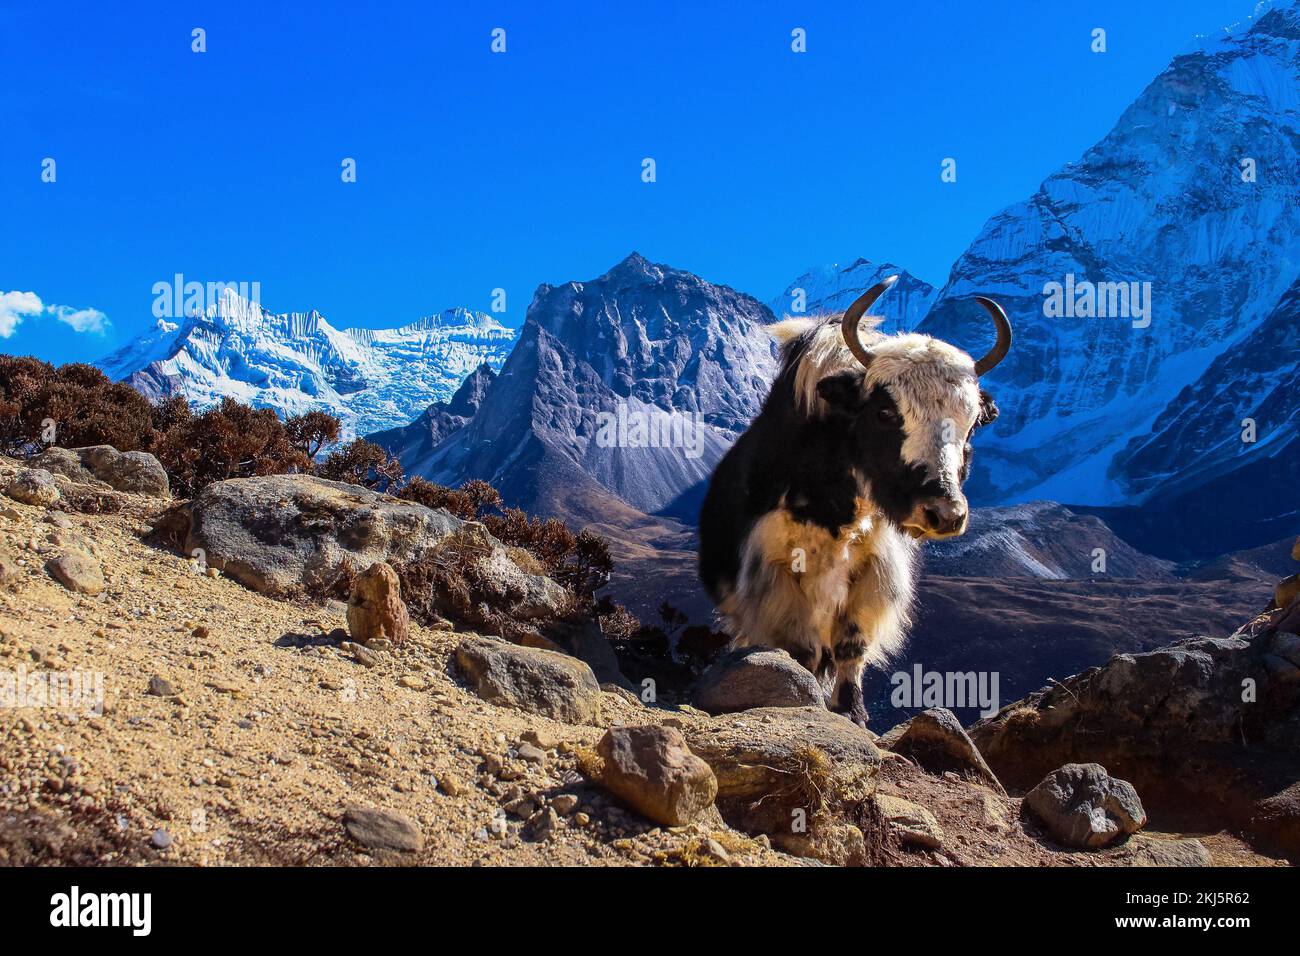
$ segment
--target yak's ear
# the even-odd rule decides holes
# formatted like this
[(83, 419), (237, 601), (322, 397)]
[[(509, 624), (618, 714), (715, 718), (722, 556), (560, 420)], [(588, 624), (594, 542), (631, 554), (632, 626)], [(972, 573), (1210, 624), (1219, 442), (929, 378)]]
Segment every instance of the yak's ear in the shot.
[(817, 394), (833, 408), (840, 411), (851, 412), (858, 410), (865, 402), (866, 397), (863, 393), (864, 371), (845, 371), (822, 378), (817, 385)]
[(979, 414), (974, 427), (979, 427), (990, 424), (997, 419), (999, 415), (999, 411), (991, 395), (986, 390), (980, 389), (980, 405)]

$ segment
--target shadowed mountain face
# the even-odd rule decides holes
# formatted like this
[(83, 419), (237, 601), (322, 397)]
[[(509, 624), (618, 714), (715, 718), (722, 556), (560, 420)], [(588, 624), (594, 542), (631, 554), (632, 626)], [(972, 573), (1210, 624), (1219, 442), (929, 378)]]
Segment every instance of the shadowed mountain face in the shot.
[[(1295, 338), (1278, 335), (1274, 323), (1295, 328), (1294, 290), (1300, 246), (1300, 11), (1294, 3), (1258, 16), (1248, 30), (1205, 42), (1203, 50), (1176, 58), (1123, 114), (1112, 131), (1080, 159), (1048, 178), (1032, 197), (994, 216), (958, 262), (921, 329), (976, 351), (992, 334), (971, 296), (991, 295), (1005, 306), (1016, 328), (1016, 346), (987, 382), (1003, 411), (999, 421), (982, 435), (970, 491), (978, 503), (995, 504), (1043, 498), (1098, 507), (1169, 507), (1171, 500), (1216, 508), (1222, 520), (1209, 533), (1157, 553), (1178, 557), (1266, 541), (1300, 528), (1295, 503), (1283, 504), (1264, 489), (1295, 471), (1262, 460), (1286, 455), (1296, 436)], [(1247, 450), (1240, 439), (1243, 417), (1256, 418), (1261, 442)], [(1230, 525), (1252, 527), (1251, 539), (1223, 540)]]
[(844, 312), (863, 292), (891, 275), (898, 275), (899, 279), (872, 312), (884, 319), (880, 330), (887, 332), (912, 331), (929, 310), (938, 294), (934, 287), (900, 267), (889, 263), (877, 264), (858, 257), (846, 265), (834, 264), (812, 268), (788, 284), (781, 294), (768, 304), (778, 318), (790, 315), (818, 315)]
[(373, 433), (366, 438), (385, 448), (392, 454), (404, 460), (416, 460), (427, 456), (435, 446), (448, 436), (464, 427), (477, 411), (496, 376), (490, 365), (484, 363), (466, 378), (449, 401), (433, 403), (416, 419), (408, 425)]
[(764, 328), (774, 318), (756, 299), (669, 267), (653, 264), (634, 253), (597, 280), (538, 288), (515, 349), (468, 423), (426, 453), (400, 449), (406, 472), (453, 485), (477, 477), (493, 482), (509, 502), (545, 514), (599, 519), (599, 501), (613, 498), (644, 513), (671, 511), (682, 497), (705, 480), (719, 457), (759, 410), (775, 368), (775, 350)]

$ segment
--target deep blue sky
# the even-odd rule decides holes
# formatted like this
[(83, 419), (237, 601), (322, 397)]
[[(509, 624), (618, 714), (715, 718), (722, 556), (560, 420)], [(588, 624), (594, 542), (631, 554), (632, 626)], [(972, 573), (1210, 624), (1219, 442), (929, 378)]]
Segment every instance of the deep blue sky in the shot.
[[(996, 0), (918, 3), (541, 3), (17, 2), (0, 2), (0, 292), (34, 292), (44, 304), (105, 313), (107, 332), (76, 332), (50, 315), (25, 318), (0, 349), (58, 360), (95, 359), (153, 322), (151, 285), (180, 271), (190, 280), (261, 281), (262, 304), (275, 311), (318, 309), (335, 325), (396, 326), (455, 304), (487, 310), (493, 287), (508, 290), (510, 324), (519, 324), (536, 285), (593, 278), (632, 250), (769, 299), (808, 265), (859, 256), (892, 260), (937, 284), (987, 219), (1102, 137), (1141, 89), (1194, 39), (1251, 14), (1252, 0)], [(944, 156), (958, 159), (958, 183), (939, 181)], [(507, 29), (507, 53), (489, 52), (492, 28)], [(342, 158), (357, 159), (358, 183), (340, 182)], [(207, 30), (207, 53), (191, 53), (191, 28)], [(1092, 28), (1106, 28), (1108, 52), (1090, 52)], [(641, 183), (641, 159), (656, 159), (658, 182)], [(808, 53), (790, 52), (794, 27), (807, 30)], [(57, 183), (39, 181), (44, 157), (57, 161)]]

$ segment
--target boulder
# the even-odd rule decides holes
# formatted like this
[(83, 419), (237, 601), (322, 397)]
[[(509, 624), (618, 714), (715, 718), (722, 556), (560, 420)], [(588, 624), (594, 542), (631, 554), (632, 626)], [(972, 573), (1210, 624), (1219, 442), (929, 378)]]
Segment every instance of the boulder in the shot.
[(608, 730), (597, 744), (596, 750), (599, 760), (584, 768), (599, 784), (641, 815), (665, 826), (683, 826), (698, 819), (712, 806), (718, 791), (718, 783), (708, 764), (692, 753), (680, 730), (667, 726), (650, 725), (638, 727), (618, 727)]
[(389, 810), (350, 805), (345, 811), (343, 824), (350, 836), (366, 848), (402, 852), (418, 852), (424, 848), (425, 838), (417, 823), (405, 815)]
[(5, 484), (4, 491), (8, 497), (25, 504), (46, 508), (60, 498), (60, 492), (51, 473), (43, 468), (26, 468), (21, 470)]
[(66, 588), (77, 593), (92, 595), (99, 594), (105, 588), (105, 581), (99, 563), (89, 555), (77, 550), (69, 551), (47, 562), (46, 569), (51, 576)]
[(457, 666), (478, 696), (497, 705), (511, 707), (570, 723), (594, 723), (600, 715), (601, 689), (587, 664), (568, 655), (515, 645), (499, 640), (474, 637), (461, 642), (454, 655)]
[(146, 452), (134, 451), (122, 453), (108, 444), (71, 449), (53, 447), (45, 450), (33, 460), (41, 467), (62, 474), (76, 482), (85, 483), (93, 479), (102, 482), (117, 491), (157, 497), (167, 497), (170, 491), (167, 473), (156, 457)]
[(763, 707), (782, 707), (825, 706), (825, 692), (813, 674), (797, 662), (785, 650), (757, 647), (745, 647), (724, 653), (705, 672), (697, 682), (690, 696), (697, 707), (711, 714), (729, 713)]
[(717, 805), (727, 823), (750, 834), (767, 834), (778, 849), (830, 863), (866, 865), (877, 834), (873, 832), (874, 810), (871, 803), (881, 759), (870, 732), (821, 707), (751, 709), (685, 725), (685, 732), (690, 749), (710, 765), (718, 781)]
[(904, 845), (918, 846), (927, 849), (940, 849), (944, 843), (944, 833), (933, 813), (924, 807), (899, 797), (885, 794), (875, 794), (876, 805), (894, 836)]
[(1094, 849), (1108, 846), (1141, 829), (1147, 823), (1147, 816), (1136, 791), (1128, 782), (1112, 778), (1105, 768), (1095, 763), (1066, 765), (1052, 772), (1026, 795), (1021, 809), (1041, 821), (1056, 841), (1066, 847)]
[(999, 794), (1005, 796), (1005, 790), (953, 713), (947, 709), (937, 708), (923, 712), (880, 739), (879, 744), (894, 753), (911, 758), (924, 769), (936, 774), (952, 771), (969, 780), (987, 786)]
[(554, 616), (563, 609), (567, 592), (550, 578), (522, 569), (506, 548), (478, 525), (478, 530), (443, 511), (405, 502), (359, 486), (303, 475), (279, 475), (221, 481), (207, 486), (191, 501), (171, 509), (155, 523), (155, 535), (190, 555), (201, 548), (207, 565), (259, 592), (283, 597), (300, 589), (327, 590), (346, 570), (368, 568), (376, 562), (401, 563), (444, 553), (448, 564), (460, 567), (473, 564), (475, 587), (482, 589), (468, 602), (498, 608), (517, 620)]
[(1204, 867), (1213, 865), (1213, 859), (1204, 845), (1197, 839), (1158, 839), (1142, 834), (1136, 834), (1126, 844), (1116, 860), (1137, 867)]
[(403, 643), (409, 635), (409, 615), (400, 593), (400, 583), (396, 573), (390, 565), (378, 561), (354, 579), (348, 603), (347, 616), (348, 629), (352, 639), (364, 645), (376, 639), (387, 639), (395, 645)]

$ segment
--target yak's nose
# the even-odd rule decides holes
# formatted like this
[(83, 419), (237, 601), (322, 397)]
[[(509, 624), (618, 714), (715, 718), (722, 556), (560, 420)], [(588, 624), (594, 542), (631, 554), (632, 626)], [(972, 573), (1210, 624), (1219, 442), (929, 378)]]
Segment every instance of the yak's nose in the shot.
[(964, 501), (945, 498), (936, 498), (923, 505), (923, 513), (927, 529), (933, 534), (945, 536), (961, 534), (965, 529), (969, 509)]

